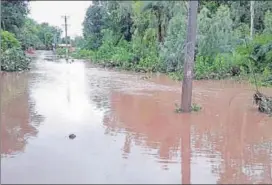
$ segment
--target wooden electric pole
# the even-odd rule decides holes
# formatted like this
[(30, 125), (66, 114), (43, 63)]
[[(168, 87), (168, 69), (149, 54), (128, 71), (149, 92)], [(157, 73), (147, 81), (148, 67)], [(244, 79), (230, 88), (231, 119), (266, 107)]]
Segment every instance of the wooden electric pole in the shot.
[(198, 1), (193, 1), (193, 0), (188, 2), (189, 8), (188, 13), (187, 34), (185, 52), (184, 71), (182, 87), (181, 109), (184, 112), (191, 112), (192, 90), (193, 71), (194, 63), (195, 47), (196, 39), (197, 21), (197, 17)]
[(66, 15), (62, 17), (64, 17), (65, 25), (64, 23), (65, 31), (65, 36), (66, 50), (66, 60), (68, 63), (68, 57), (69, 59), (68, 52), (68, 42), (67, 29), (68, 25), (67, 22), (67, 18), (68, 18)]

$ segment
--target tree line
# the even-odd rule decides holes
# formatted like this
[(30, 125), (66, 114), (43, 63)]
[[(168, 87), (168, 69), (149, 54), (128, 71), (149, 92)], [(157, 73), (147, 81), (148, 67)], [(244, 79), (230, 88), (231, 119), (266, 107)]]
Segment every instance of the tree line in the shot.
[(7, 71), (14, 71), (27, 69), (30, 61), (23, 52), (29, 48), (40, 49), (48, 50), (52, 48), (52, 43), (59, 43), (61, 40), (61, 35), (62, 31), (59, 27), (52, 26), (47, 23), (40, 24), (26, 16), (29, 14), (29, 1), (1, 1), (1, 69)]
[[(77, 39), (77, 47), (79, 48), (72, 56), (79, 58), (86, 58), (107, 67), (117, 67), (125, 69), (146, 72), (153, 72), (158, 71), (166, 73), (176, 79), (180, 79), (183, 77), (184, 51), (186, 39), (186, 33), (188, 14), (188, 2), (184, 1), (93, 1), (93, 4), (87, 9), (83, 25), (83, 37)], [(197, 30), (194, 75), (194, 79), (218, 79), (238, 76), (242, 77), (250, 75), (254, 71), (259, 75), (260, 83), (263, 85), (272, 85), (272, 61), (272, 1), (255, 1), (254, 8), (255, 12), (254, 17), (254, 38), (250, 39), (250, 24), (251, 20), (250, 9), (250, 1), (199, 1), (197, 13)]]

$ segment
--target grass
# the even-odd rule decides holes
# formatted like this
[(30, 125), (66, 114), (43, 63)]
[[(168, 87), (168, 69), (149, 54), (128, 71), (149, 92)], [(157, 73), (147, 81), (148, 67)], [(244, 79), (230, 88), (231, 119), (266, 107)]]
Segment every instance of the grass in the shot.
[[(193, 103), (191, 107), (191, 111), (194, 112), (198, 112), (203, 108), (195, 103)], [(175, 107), (176, 107), (175, 110), (176, 113), (180, 113), (184, 112), (178, 104), (176, 102)]]

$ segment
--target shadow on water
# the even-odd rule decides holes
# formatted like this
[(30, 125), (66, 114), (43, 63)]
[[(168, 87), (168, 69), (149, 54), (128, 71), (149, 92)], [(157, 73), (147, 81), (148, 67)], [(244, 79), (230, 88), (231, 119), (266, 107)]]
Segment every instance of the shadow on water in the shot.
[[(194, 101), (200, 104), (204, 108), (201, 112), (189, 114), (178, 114), (174, 113), (175, 105), (180, 99), (180, 84), (172, 81), (164, 76), (156, 75), (148, 80), (142, 80), (140, 75), (96, 68), (79, 60), (69, 64), (63, 60), (55, 61), (44, 60), (51, 52), (40, 52), (39, 57), (32, 65), (32, 70), (27, 73), (9, 73), (1, 77), (1, 183), (177, 183), (272, 183), (271, 174), (272, 156), (271, 152), (272, 134), (272, 119), (257, 112), (252, 102), (252, 88), (247, 84), (240, 84), (230, 81), (202, 81), (194, 82)], [(73, 140), (68, 140), (69, 133), (73, 133), (78, 136)], [(272, 93), (271, 89), (263, 89), (267, 94)]]

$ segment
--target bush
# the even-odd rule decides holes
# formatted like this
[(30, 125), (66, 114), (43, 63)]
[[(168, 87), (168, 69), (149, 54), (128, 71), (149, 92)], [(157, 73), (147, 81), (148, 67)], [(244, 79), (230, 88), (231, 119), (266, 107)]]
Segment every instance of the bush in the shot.
[(272, 12), (268, 10), (265, 14), (264, 22), (265, 26), (264, 33), (272, 34)]
[(6, 49), (15, 48), (20, 48), (21, 46), (20, 47), (20, 42), (17, 40), (14, 34), (7, 31), (2, 31), (0, 32), (1, 36), (1, 49), (4, 51), (8, 50)]
[(82, 49), (78, 49), (80, 50), (77, 50), (70, 55), (74, 58), (81, 59), (94, 59), (95, 57), (95, 52), (91, 50)]
[(272, 58), (272, 35), (270, 34), (263, 34), (261, 35), (256, 35), (253, 41), (249, 41), (247, 44), (239, 45), (235, 50), (235, 55), (233, 59), (232, 59), (235, 65), (244, 68), (246, 73), (250, 73), (249, 66), (249, 62), (250, 58), (254, 60), (250, 60), (253, 62), (253, 66), (252, 66), (257, 73), (262, 73), (265, 68), (270, 66)]
[(29, 58), (25, 56), (24, 52), (19, 48), (14, 47), (9, 49), (8, 49), (2, 52), (1, 53), (0, 60), (1, 58), (1, 69), (4, 71), (19, 71), (23, 70), (28, 69), (29, 63), (30, 63), (30, 59)]
[(56, 54), (61, 56), (66, 54), (66, 48), (57, 48), (56, 50)]
[(173, 72), (182, 70), (183, 63), (184, 59), (184, 53), (186, 34), (186, 24), (187, 12), (185, 9), (185, 7), (180, 5), (177, 5), (178, 10), (177, 11), (172, 19), (170, 20), (168, 28), (166, 34), (165, 40), (163, 44), (160, 49), (161, 67), (160, 71), (167, 72)]

